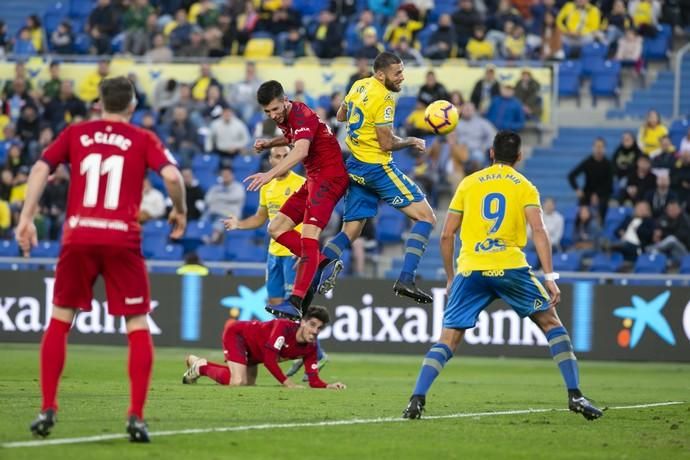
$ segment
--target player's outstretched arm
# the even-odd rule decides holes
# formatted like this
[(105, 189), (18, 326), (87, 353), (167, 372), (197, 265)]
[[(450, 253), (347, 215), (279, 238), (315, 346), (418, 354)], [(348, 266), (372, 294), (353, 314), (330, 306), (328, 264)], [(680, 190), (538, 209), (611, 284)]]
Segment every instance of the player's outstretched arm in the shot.
[(340, 106), (336, 114), (336, 120), (339, 122), (345, 122), (347, 119), (347, 107), (344, 101)]
[(382, 126), (377, 126), (376, 131), (377, 139), (382, 150), (386, 152), (399, 150), (405, 148), (410, 147), (424, 154), (426, 148), (424, 139), (413, 137), (400, 138), (394, 134), (392, 125), (384, 125)]
[(173, 207), (169, 214), (168, 219), (173, 227), (170, 237), (174, 239), (180, 239), (184, 235), (187, 219), (187, 212), (184, 182), (179, 169), (173, 165), (166, 165), (161, 171), (161, 176), (164, 180), (164, 184), (169, 196), (173, 203)]
[(455, 252), (455, 238), (461, 227), (463, 218), (463, 213), (449, 210), (446, 216), (440, 239), (440, 250), (447, 278), (447, 287), (449, 288), (454, 276), (454, 272), (453, 260)]
[(241, 230), (258, 228), (264, 225), (268, 219), (268, 214), (266, 206), (259, 206), (255, 214), (243, 220), (239, 220), (237, 216), (231, 215), (222, 220), (226, 230), (230, 231), (238, 229)]
[[(545, 274), (553, 274), (553, 268), (551, 242), (543, 221), (542, 211), (540, 207), (534, 206), (527, 206), (525, 210), (526, 219), (532, 231), (532, 239), (543, 270)], [(560, 291), (554, 280), (545, 280), (545, 286), (551, 298), (550, 304), (555, 307), (560, 301)]]
[(24, 257), (28, 257), (31, 247), (37, 245), (37, 238), (36, 229), (33, 220), (38, 208), (39, 201), (44, 191), (50, 171), (50, 167), (46, 162), (38, 160), (34, 165), (31, 170), (27, 183), (26, 195), (16, 231), (16, 239), (23, 252)]
[(300, 139), (295, 142), (294, 146), (290, 151), (287, 156), (280, 161), (280, 163), (267, 172), (253, 174), (244, 179), (245, 183), (250, 182), (246, 189), (249, 191), (256, 191), (276, 177), (283, 175), (290, 170), (307, 156), (309, 151), (310, 141), (306, 139)]
[(271, 139), (257, 139), (254, 144), (254, 148), (255, 152), (259, 153), (267, 149), (274, 147), (284, 146), (289, 145), (287, 138), (283, 136), (279, 136)]

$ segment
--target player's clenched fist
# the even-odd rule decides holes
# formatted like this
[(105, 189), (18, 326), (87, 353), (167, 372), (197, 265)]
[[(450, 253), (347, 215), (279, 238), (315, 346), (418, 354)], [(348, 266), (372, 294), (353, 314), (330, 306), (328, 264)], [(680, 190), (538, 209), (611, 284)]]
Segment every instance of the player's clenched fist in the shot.
[(223, 220), (223, 223), (226, 230), (231, 231), (237, 229), (239, 224), (239, 221), (237, 217), (233, 215), (229, 215), (226, 219)]
[(270, 140), (266, 139), (257, 139), (254, 144), (254, 149), (257, 153), (269, 148), (270, 144)]
[(187, 221), (186, 214), (178, 212), (173, 208), (170, 212), (168, 216), (168, 223), (172, 225), (172, 230), (170, 234), (170, 239), (181, 239), (185, 232)]
[(417, 138), (411, 137), (413, 138), (409, 138), (413, 141), (411, 147), (416, 150), (423, 153), (426, 150), (425, 141), (424, 139)]

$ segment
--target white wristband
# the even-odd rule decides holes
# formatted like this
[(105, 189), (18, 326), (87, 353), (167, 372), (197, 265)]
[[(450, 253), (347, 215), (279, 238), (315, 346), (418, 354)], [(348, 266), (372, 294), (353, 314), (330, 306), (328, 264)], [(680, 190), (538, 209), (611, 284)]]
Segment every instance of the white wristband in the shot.
[(544, 276), (545, 281), (555, 281), (559, 279), (561, 274), (554, 272), (551, 273), (545, 273)]

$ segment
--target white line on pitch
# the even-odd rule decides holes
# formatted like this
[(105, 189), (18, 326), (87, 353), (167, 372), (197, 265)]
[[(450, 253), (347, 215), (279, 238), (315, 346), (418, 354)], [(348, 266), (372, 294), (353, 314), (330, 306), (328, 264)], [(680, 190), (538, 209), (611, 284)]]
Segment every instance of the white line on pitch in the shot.
[[(287, 429), (309, 427), (318, 427), (407, 422), (408, 423), (416, 423), (400, 418), (390, 418), (352, 419), (328, 421), (254, 425), (191, 429), (150, 432), (152, 438), (165, 436), (244, 431), (275, 429)], [(35, 447), (65, 444), (73, 444), (95, 442), (126, 438), (127, 434), (110, 434), (84, 437), (12, 442), (2, 444), (2, 448)], [(433, 420), (496, 416), (509, 415), (518, 415), (565, 411), (569, 409), (530, 409), (467, 413), (461, 413), (432, 416), (425, 416), (423, 420)], [(681, 401), (655, 403), (610, 407), (611, 410), (621, 410), (640, 409), (685, 404)]]

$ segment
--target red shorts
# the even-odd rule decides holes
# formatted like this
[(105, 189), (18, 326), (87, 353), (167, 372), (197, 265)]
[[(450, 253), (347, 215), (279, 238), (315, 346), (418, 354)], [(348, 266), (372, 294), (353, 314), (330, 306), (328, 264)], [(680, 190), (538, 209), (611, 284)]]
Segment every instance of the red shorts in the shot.
[(225, 328), (222, 339), (223, 350), (226, 361), (246, 365), (248, 364), (246, 343), (242, 333), (242, 329), (235, 323)]
[(115, 316), (126, 316), (144, 314), (151, 311), (148, 276), (144, 260), (139, 249), (100, 245), (71, 245), (64, 245), (57, 262), (53, 301), (56, 306), (68, 308), (76, 308), (88, 311), (92, 310), (93, 286), (98, 276), (102, 275), (105, 282), (108, 313)]
[(347, 190), (350, 178), (344, 173), (325, 177), (309, 178), (298, 191), (291, 195), (279, 210), (297, 224), (301, 223), (315, 225), (322, 229), (326, 227), (337, 203), (344, 195)]

